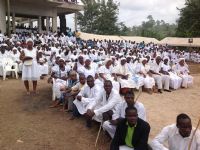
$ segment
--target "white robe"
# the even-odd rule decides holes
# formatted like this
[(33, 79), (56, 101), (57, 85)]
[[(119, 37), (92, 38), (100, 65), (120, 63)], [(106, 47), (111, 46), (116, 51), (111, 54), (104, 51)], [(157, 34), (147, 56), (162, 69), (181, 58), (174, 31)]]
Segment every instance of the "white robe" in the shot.
[[(152, 89), (153, 87), (154, 85), (155, 87), (155, 82), (154, 78), (153, 78), (148, 75), (149, 69), (150, 71), (150, 67), (147, 63), (145, 66), (141, 63), (138, 63), (136, 69), (136, 70), (139, 75), (139, 77), (140, 77), (142, 81), (140, 82), (143, 82), (144, 87), (148, 89)], [(143, 72), (141, 73), (145, 74), (145, 78), (143, 75), (139, 74), (139, 72)]]
[(175, 69), (175, 70), (178, 75), (178, 76), (182, 78), (182, 87), (186, 88), (192, 85), (193, 85), (193, 78), (190, 74), (189, 76), (189, 70), (187, 65), (186, 64), (183, 66), (179, 66), (181, 65), (177, 64), (174, 69)]
[(132, 80), (132, 75), (130, 71), (129, 71), (127, 66), (126, 64), (122, 66), (123, 65), (119, 64), (115, 67), (114, 66), (113, 73), (117, 74), (128, 75), (128, 79), (126, 80), (127, 79), (123, 79), (120, 77), (117, 78), (118, 82), (121, 84), (121, 88), (138, 88), (137, 85), (136, 81), (133, 79)]
[(82, 97), (81, 101), (78, 101), (77, 99), (73, 102), (77, 108), (80, 114), (83, 114), (81, 115), (85, 114), (88, 109), (88, 105), (97, 99), (101, 93), (101, 88), (100, 90), (99, 86), (95, 85), (95, 86), (91, 88), (87, 85), (80, 91), (81, 92), (77, 95), (79, 96), (83, 96)]
[[(111, 66), (108, 70), (104, 64), (103, 66), (102, 66), (98, 69), (98, 73), (100, 74), (104, 74), (103, 75), (106, 79), (111, 81), (113, 85), (113, 88), (118, 91), (120, 90), (120, 86), (119, 82), (115, 81), (113, 77), (112, 78), (112, 73), (113, 67)], [(100, 80), (104, 80), (102, 79), (100, 78)]]
[(105, 112), (110, 111), (108, 110), (113, 110), (116, 105), (117, 104), (121, 102), (122, 101), (118, 91), (117, 91), (113, 89), (112, 90), (110, 94), (108, 99), (106, 99), (106, 92), (104, 89), (103, 92), (98, 96), (101, 96), (94, 101), (88, 105), (88, 109), (90, 109), (94, 110), (95, 116), (94, 115), (93, 119), (99, 122), (101, 122), (103, 118), (102, 114)]
[(171, 69), (172, 68), (168, 65), (162, 64), (163, 71), (165, 71), (169, 73), (170, 78), (170, 82), (169, 86), (173, 89), (177, 89), (180, 88), (182, 82), (182, 78), (177, 75), (177, 74), (170, 71)]

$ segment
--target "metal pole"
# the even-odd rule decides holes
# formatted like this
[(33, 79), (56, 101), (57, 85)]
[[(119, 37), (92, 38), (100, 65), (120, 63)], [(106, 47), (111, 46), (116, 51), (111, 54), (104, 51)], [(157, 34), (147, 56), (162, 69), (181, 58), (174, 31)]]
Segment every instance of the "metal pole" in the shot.
[(10, 27), (10, 23), (11, 25), (10, 20), (10, 0), (7, 0), (7, 14), (8, 26), (7, 30), (8, 36), (9, 38), (11, 34)]

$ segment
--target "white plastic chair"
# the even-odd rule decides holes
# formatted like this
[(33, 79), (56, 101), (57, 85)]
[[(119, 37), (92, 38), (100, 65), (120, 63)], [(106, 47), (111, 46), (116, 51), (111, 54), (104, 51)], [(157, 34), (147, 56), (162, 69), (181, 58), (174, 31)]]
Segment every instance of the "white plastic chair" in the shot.
[(12, 61), (12, 60), (8, 58), (9, 59), (5, 59), (4, 61), (3, 70), (3, 80), (7, 79), (6, 78), (7, 72), (15, 73), (16, 79), (18, 79), (18, 71), (17, 64)]

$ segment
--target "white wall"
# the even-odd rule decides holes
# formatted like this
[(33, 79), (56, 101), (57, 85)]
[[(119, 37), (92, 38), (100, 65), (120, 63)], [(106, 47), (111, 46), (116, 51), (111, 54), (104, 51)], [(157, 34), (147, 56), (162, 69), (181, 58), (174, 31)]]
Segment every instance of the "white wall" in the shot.
[(2, 32), (3, 33), (7, 32), (6, 31), (6, 7), (5, 0), (0, 0), (0, 29)]

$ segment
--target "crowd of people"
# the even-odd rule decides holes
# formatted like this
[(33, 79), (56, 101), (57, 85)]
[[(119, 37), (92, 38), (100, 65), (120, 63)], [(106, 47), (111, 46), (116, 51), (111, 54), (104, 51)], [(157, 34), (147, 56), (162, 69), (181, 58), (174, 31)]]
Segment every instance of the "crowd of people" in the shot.
[[(124, 149), (145, 150), (151, 149), (156, 150), (188, 150), (188, 145), (192, 145), (190, 150), (200, 150), (200, 132), (193, 129), (190, 117), (186, 114), (182, 113), (177, 116), (176, 124), (165, 127), (148, 145), (148, 141), (150, 130), (150, 126), (146, 117), (146, 113), (145, 106), (135, 98), (134, 91), (145, 92), (152, 94), (161, 94), (164, 92), (174, 92), (180, 88), (189, 88), (193, 83), (193, 78), (190, 74), (189, 67), (185, 61), (191, 61), (200, 62), (199, 53), (195, 52), (183, 51), (166, 46), (159, 45), (152, 43), (138, 43), (129, 41), (91, 40), (92, 44), (80, 39), (80, 34), (77, 30), (74, 35), (66, 35), (58, 33), (47, 33), (39, 34), (35, 33), (19, 34), (13, 34), (10, 39), (0, 33), (0, 75), (2, 74), (4, 66), (9, 65), (14, 65), (11, 67), (17, 67), (18, 71), (22, 73), (22, 79), (28, 95), (32, 94), (37, 95), (37, 81), (44, 78), (44, 76), (48, 76), (48, 84), (52, 84), (52, 105), (49, 107), (54, 108), (63, 105), (63, 111), (71, 112), (72, 115), (70, 119), (75, 119), (80, 117), (84, 117), (86, 121), (86, 127), (91, 128), (94, 121), (101, 123), (104, 130), (111, 137), (112, 141), (110, 148), (112, 150)], [(30, 92), (29, 81), (33, 83), (33, 92)], [(168, 141), (168, 148), (163, 144)]]

